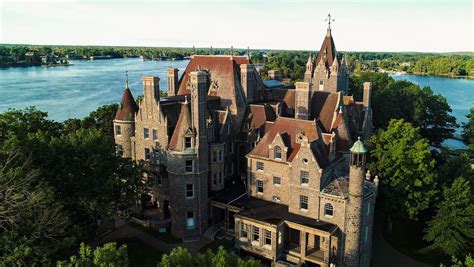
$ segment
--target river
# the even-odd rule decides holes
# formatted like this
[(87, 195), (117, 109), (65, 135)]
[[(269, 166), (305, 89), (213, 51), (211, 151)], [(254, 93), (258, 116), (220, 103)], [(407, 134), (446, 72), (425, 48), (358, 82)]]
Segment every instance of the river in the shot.
[[(458, 78), (452, 78), (429, 76), (422, 76), (406, 74), (391, 75), (391, 77), (397, 80), (406, 80), (415, 83), (421, 87), (430, 86), (434, 93), (442, 95), (446, 98), (452, 110), (452, 115), (455, 116), (458, 124), (466, 123), (470, 108), (474, 106), (474, 80)], [(455, 149), (463, 149), (468, 147), (461, 141), (456, 139), (448, 139), (443, 144), (443, 146)], [(455, 135), (458, 139), (461, 132), (461, 128), (458, 128)]]
[[(0, 113), (10, 108), (24, 108), (28, 106), (35, 106), (41, 110), (47, 111), (52, 120), (61, 121), (70, 118), (82, 118), (101, 105), (119, 102), (125, 85), (125, 71), (129, 72), (129, 85), (135, 97), (142, 94), (141, 76), (151, 75), (160, 77), (160, 88), (167, 90), (166, 68), (171, 67), (179, 68), (181, 75), (189, 60), (175, 61), (144, 61), (138, 58), (131, 59), (120, 59), (85, 61), (73, 61), (71, 66), (11, 68), (0, 69)], [(421, 86), (430, 86), (434, 92), (445, 96), (453, 110), (453, 114), (457, 119), (458, 123), (467, 122), (466, 116), (474, 103), (474, 81), (463, 79), (454, 79), (438, 77), (407, 75), (391, 75), (395, 79), (405, 79)], [(452, 148), (463, 148), (463, 143), (457, 140), (451, 139), (444, 144)]]

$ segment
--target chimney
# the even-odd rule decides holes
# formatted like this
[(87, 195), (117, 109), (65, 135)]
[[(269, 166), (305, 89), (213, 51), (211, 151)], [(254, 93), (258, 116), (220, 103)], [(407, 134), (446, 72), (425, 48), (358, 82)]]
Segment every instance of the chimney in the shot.
[(295, 83), (296, 89), (295, 91), (296, 95), (296, 109), (295, 118), (300, 119), (307, 120), (309, 119), (310, 111), (309, 113), (311, 101), (311, 83), (307, 82), (297, 82)]
[(371, 103), (372, 87), (370, 82), (364, 82), (363, 86), (364, 86), (363, 98), (363, 102), (364, 108), (369, 108), (371, 107)]
[(254, 74), (255, 70), (252, 64), (242, 64), (240, 65), (241, 73), (241, 83), (244, 94), (247, 100), (247, 103), (253, 103), (255, 99), (254, 98), (255, 93), (254, 90), (256, 89), (255, 78)]
[(169, 68), (167, 69), (168, 87), (168, 96), (174, 96), (177, 94), (178, 86), (178, 69), (176, 68)]
[(159, 77), (151, 76), (143, 76), (142, 79), (143, 84), (144, 88), (144, 99), (147, 100), (152, 100), (152, 99), (158, 102), (159, 102), (160, 96), (160, 92), (159, 83), (160, 79)]

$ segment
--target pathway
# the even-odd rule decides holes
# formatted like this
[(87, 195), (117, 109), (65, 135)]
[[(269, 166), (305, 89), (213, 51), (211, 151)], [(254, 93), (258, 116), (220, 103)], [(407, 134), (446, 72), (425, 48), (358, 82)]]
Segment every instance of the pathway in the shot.
[(179, 246), (185, 248), (194, 255), (196, 255), (202, 247), (212, 242), (211, 240), (205, 239), (201, 239), (200, 241), (192, 242), (180, 243), (172, 244), (164, 242), (158, 239), (152, 235), (148, 233), (133, 227), (127, 224), (121, 220), (116, 220), (116, 229), (103, 237), (100, 241), (100, 243), (112, 242), (128, 238), (135, 238), (147, 244), (164, 253), (168, 253), (173, 249)]

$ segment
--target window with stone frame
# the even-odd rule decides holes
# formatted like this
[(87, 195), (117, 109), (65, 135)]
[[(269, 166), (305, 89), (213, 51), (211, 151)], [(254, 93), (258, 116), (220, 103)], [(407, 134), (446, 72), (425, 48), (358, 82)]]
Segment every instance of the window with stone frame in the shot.
[(224, 175), (223, 172), (219, 172), (219, 184), (222, 185), (223, 183), (223, 179)]
[(217, 162), (217, 151), (215, 150), (213, 151), (212, 152), (212, 160), (213, 162)]
[(194, 161), (192, 160), (186, 160), (185, 163), (185, 171), (188, 173), (192, 173), (194, 170)]
[(270, 245), (271, 247), (272, 242), (271, 231), (270, 231), (266, 229), (264, 229), (264, 245)]
[(218, 150), (218, 162), (222, 162), (223, 160), (223, 155), (222, 150)]
[(194, 189), (193, 184), (186, 184), (186, 198), (189, 199), (194, 198)]
[(194, 212), (190, 211), (188, 213), (187, 211), (186, 222), (186, 227), (188, 230), (196, 228), (195, 227), (195, 223)]
[(306, 196), (300, 195), (300, 209), (304, 210), (308, 210), (308, 197)]
[(158, 140), (158, 130), (156, 129), (152, 129), (152, 136), (154, 141)]
[(260, 231), (259, 227), (253, 226), (252, 227), (252, 241), (260, 242)]
[(332, 217), (334, 212), (333, 207), (333, 205), (329, 203), (326, 203), (324, 206), (324, 215), (326, 216), (330, 216)]
[(281, 185), (281, 177), (275, 176), (273, 178), (273, 184), (276, 185)]
[(262, 162), (258, 162), (257, 161), (256, 166), (257, 171), (263, 171), (264, 169), (264, 163)]
[(213, 185), (216, 186), (217, 184), (218, 178), (218, 174), (217, 173), (213, 173)]
[(282, 150), (280, 146), (275, 146), (274, 149), (274, 158), (277, 159), (282, 159)]
[(144, 159), (148, 161), (149, 161), (151, 157), (151, 153), (149, 148), (145, 148), (144, 151)]
[(240, 238), (244, 238), (247, 239), (248, 237), (248, 225), (242, 222), (240, 224)]
[(184, 144), (185, 149), (193, 148), (192, 147), (192, 138), (190, 137), (186, 137), (184, 138), (184, 142), (185, 146)]
[(264, 191), (264, 186), (263, 181), (259, 180), (258, 181), (257, 179), (256, 184), (257, 193), (263, 193)]
[(118, 144), (117, 146), (116, 144), (116, 155), (118, 156), (122, 156), (123, 154), (123, 146)]
[(234, 153), (234, 145), (231, 141), (231, 143), (229, 143), (228, 148), (228, 153), (230, 154)]
[(115, 134), (116, 136), (120, 136), (121, 134), (121, 126), (119, 125), (115, 125)]
[(147, 128), (143, 128), (144, 135), (144, 139), (149, 139), (149, 129)]
[(307, 185), (309, 182), (309, 172), (305, 171), (300, 171), (300, 183), (303, 185)]

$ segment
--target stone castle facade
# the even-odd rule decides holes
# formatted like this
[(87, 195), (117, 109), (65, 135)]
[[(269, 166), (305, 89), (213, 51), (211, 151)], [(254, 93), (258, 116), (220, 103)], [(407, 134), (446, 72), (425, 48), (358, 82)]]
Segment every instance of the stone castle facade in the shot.
[(127, 85), (114, 121), (115, 140), (118, 154), (145, 163), (146, 178), (155, 182), (148, 199), (158, 211), (152, 219), (155, 224), (178, 237), (191, 240), (204, 236), (212, 238), (218, 229), (235, 237), (235, 246), (240, 250), (263, 257), (278, 265), (307, 263), (322, 266), (369, 266), (372, 252), (372, 234), (374, 210), (378, 181), (365, 172), (365, 146), (356, 137), (367, 139), (372, 132), (371, 93), (370, 83), (364, 83), (364, 101), (358, 102), (348, 95), (349, 68), (343, 56), (336, 51), (329, 26), (317, 58), (309, 57), (303, 82), (297, 82), (294, 87), (269, 87), (260, 77), (247, 56), (193, 56), (180, 78), (177, 69), (168, 69), (168, 97), (160, 97), (159, 77), (143, 77), (143, 99), (136, 103)]

